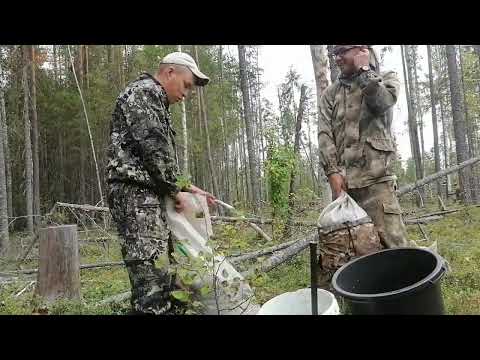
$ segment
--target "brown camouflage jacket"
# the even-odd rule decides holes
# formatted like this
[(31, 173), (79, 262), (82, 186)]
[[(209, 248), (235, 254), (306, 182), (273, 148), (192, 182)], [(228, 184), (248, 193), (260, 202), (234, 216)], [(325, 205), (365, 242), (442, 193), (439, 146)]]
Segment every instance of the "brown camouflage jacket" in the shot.
[(391, 163), (395, 153), (395, 148), (391, 131), (393, 107), (397, 100), (400, 87), (400, 83), (395, 72), (387, 72), (380, 75), (371, 70), (349, 79), (340, 77), (326, 89), (320, 100), (319, 113), (319, 132), (318, 137), (321, 157), (321, 163), (327, 176), (333, 173), (342, 173), (346, 178), (348, 188), (361, 188), (380, 182), (390, 180), (395, 178), (391, 167)]

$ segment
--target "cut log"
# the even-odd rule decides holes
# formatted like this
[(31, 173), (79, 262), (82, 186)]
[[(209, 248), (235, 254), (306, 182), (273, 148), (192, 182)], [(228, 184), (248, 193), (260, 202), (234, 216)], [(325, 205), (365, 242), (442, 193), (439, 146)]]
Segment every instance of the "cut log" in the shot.
[(63, 225), (44, 228), (39, 231), (39, 267), (35, 294), (41, 296), (46, 302), (50, 302), (60, 299), (80, 299), (80, 263), (78, 250), (77, 225)]

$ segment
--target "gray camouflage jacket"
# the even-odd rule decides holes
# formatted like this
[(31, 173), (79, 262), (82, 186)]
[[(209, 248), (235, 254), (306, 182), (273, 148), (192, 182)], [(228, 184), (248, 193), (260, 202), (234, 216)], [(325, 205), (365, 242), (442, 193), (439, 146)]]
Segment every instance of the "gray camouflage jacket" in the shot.
[(319, 113), (319, 131), (318, 138), (319, 142), (321, 163), (327, 176), (333, 173), (342, 173), (346, 178), (348, 188), (361, 188), (380, 182), (395, 179), (391, 165), (395, 152), (391, 129), (393, 107), (397, 100), (400, 87), (400, 83), (395, 72), (387, 72), (380, 75), (371, 70), (357, 75), (350, 79), (340, 77), (326, 89), (320, 100)]
[(147, 73), (143, 73), (140, 77), (128, 85), (122, 93), (118, 96), (112, 118), (110, 136), (110, 142), (107, 153), (106, 179), (108, 183), (117, 182), (129, 183), (139, 186), (153, 189), (159, 196), (168, 195), (174, 197), (179, 190), (176, 184), (178, 168), (176, 145), (174, 137), (175, 132), (172, 126), (168, 100), (165, 91), (159, 82)]

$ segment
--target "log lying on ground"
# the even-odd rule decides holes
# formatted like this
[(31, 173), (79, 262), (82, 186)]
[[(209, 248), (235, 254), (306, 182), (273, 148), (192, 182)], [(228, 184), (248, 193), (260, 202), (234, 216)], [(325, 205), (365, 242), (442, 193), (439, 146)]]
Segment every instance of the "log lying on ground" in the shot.
[[(272, 224), (273, 220), (271, 219), (254, 218), (236, 217), (214, 216), (211, 217), (212, 222), (226, 222), (230, 223), (239, 222), (247, 222), (264, 225), (267, 224)], [(300, 226), (315, 227), (318, 225), (314, 222), (298, 221), (292, 221), (291, 225)]]
[[(124, 266), (124, 262), (122, 261), (120, 262), (109, 262), (94, 264), (88, 264), (80, 265), (80, 269), (90, 269), (106, 267), (119, 266)], [(25, 270), (6, 271), (3, 273), (8, 275), (17, 274), (33, 274), (38, 272), (38, 269), (23, 269)]]
[(476, 157), (468, 160), (455, 166), (449, 168), (428, 176), (412, 184), (401, 187), (397, 192), (398, 196), (401, 196), (418, 188), (436, 180), (449, 174), (455, 172), (459, 171), (465, 167), (470, 166), (480, 161), (480, 157)]
[(309, 246), (310, 241), (318, 241), (318, 233), (315, 232), (310, 234), (305, 238), (297, 241), (285, 249), (277, 252), (269, 258), (263, 262), (258, 267), (254, 267), (242, 273), (243, 277), (250, 277), (256, 273), (263, 272), (267, 272), (273, 269), (284, 262), (290, 259), (296, 255)]
[(443, 217), (438, 215), (434, 216), (432, 216), (419, 218), (411, 219), (405, 219), (404, 221), (405, 225), (409, 225), (424, 224), (434, 221), (443, 219)]
[(84, 204), (86, 205), (74, 204), (60, 202), (56, 202), (56, 203), (54, 207), (65, 207), (79, 209), (87, 211), (95, 211), (106, 212), (110, 211), (108, 207), (100, 207)]
[(297, 242), (299, 240), (293, 240), (278, 245), (262, 249), (257, 250), (249, 253), (234, 255), (232, 255), (226, 258), (233, 264), (238, 263), (247, 260), (252, 259), (278, 251), (288, 247), (293, 244)]
[(124, 301), (130, 298), (131, 294), (131, 291), (127, 291), (113, 296), (111, 296), (97, 303), (97, 306), (106, 305), (113, 303), (119, 303)]

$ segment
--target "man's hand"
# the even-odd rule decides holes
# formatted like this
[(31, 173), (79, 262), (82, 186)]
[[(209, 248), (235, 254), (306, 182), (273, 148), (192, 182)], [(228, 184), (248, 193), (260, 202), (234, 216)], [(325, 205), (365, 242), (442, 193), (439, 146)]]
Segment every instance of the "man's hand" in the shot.
[(346, 192), (346, 185), (344, 177), (340, 174), (338, 173), (334, 173), (330, 175), (329, 174), (328, 178), (332, 192), (332, 200), (334, 200), (340, 196), (343, 192)]
[(361, 48), (359, 52), (354, 56), (353, 60), (356, 71), (358, 71), (364, 66), (369, 66), (369, 50), (366, 48)]
[(189, 189), (192, 194), (199, 194), (205, 196), (206, 196), (207, 202), (209, 206), (216, 206), (215, 200), (216, 200), (215, 196), (214, 196), (210, 193), (203, 190), (191, 184)]
[(180, 213), (184, 211), (184, 210), (188, 205), (188, 197), (187, 192), (178, 192), (175, 198), (175, 208), (178, 213)]

